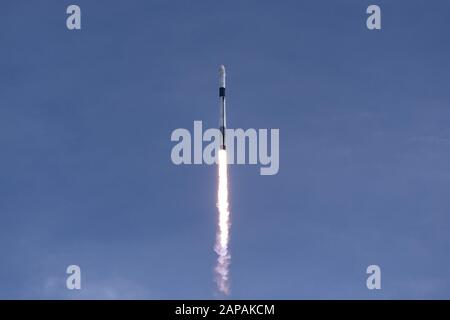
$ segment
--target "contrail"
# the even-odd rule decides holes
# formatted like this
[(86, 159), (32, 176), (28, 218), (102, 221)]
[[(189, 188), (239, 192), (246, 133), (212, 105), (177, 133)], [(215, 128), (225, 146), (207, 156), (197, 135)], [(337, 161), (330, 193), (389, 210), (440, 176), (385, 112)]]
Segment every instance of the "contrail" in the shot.
[(227, 156), (225, 135), (226, 129), (226, 114), (225, 91), (225, 67), (222, 65), (219, 70), (220, 82), (219, 92), (220, 104), (220, 130), (222, 135), (222, 139), (218, 156), (218, 191), (217, 206), (219, 214), (215, 250), (218, 255), (217, 264), (215, 268), (216, 274), (216, 280), (219, 291), (225, 294), (229, 294), (230, 287), (229, 284), (229, 266), (231, 257), (228, 249), (229, 241), (230, 217), (228, 198)]

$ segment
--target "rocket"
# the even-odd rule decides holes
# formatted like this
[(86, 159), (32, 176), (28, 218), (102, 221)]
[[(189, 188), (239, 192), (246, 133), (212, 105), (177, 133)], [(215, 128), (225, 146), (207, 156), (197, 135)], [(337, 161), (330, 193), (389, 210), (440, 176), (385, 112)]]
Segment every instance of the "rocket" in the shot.
[(221, 134), (221, 139), (220, 149), (225, 151), (226, 147), (225, 133), (226, 131), (226, 110), (225, 87), (225, 80), (226, 74), (224, 65), (221, 65), (219, 69), (219, 100), (220, 116), (220, 120), (219, 127)]

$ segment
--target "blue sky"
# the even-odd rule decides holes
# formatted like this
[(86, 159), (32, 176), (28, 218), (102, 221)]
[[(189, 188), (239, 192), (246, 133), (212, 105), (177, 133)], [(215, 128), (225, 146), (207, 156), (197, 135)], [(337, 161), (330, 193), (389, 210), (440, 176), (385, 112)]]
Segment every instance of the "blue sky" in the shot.
[[(0, 298), (75, 299), (79, 298), (204, 299), (217, 297), (213, 279), (216, 214), (216, 166), (174, 166), (170, 159), (172, 129), (193, 127), (193, 120), (202, 120), (205, 127), (217, 127), (217, 69), (220, 64), (227, 65), (228, 123), (233, 128), (280, 128), (280, 172), (274, 176), (260, 176), (258, 166), (234, 166), (230, 168), (232, 280), (231, 298), (321, 299), (450, 298), (450, 141), (449, 38), (448, 1), (226, 1), (43, 1), (35, 2), (18, 0), (0, 3)], [(82, 269), (82, 291), (70, 291), (65, 288), (66, 266), (77, 263)], [(65, 25), (66, 7), (75, 2), (82, 10), (82, 31), (68, 31)], [(367, 5), (375, 3), (382, 8), (382, 31), (370, 31), (365, 27)], [(382, 291), (369, 291), (366, 287), (366, 266), (377, 263), (382, 269)]]

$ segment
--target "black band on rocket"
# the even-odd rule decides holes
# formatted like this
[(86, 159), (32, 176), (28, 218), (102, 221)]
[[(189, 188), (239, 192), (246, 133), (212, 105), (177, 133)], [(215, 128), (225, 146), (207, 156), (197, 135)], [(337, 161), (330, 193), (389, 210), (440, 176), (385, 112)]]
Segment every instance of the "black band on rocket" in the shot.
[(224, 87), (220, 87), (219, 90), (219, 97), (225, 97), (225, 88)]

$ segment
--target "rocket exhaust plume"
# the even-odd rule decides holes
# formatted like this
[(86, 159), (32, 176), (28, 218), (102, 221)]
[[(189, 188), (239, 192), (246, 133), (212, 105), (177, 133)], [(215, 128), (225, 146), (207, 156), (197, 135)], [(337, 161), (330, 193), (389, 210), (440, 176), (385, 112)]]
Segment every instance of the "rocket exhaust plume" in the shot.
[(217, 255), (217, 264), (215, 268), (216, 276), (216, 280), (219, 291), (227, 295), (230, 289), (229, 284), (229, 266), (231, 258), (228, 248), (229, 242), (230, 216), (228, 198), (227, 156), (225, 140), (226, 121), (225, 88), (225, 67), (221, 66), (219, 70), (220, 80), (219, 94), (220, 102), (220, 130), (222, 134), (222, 139), (218, 156), (218, 191), (217, 193), (218, 223), (215, 248)]
[(230, 216), (228, 198), (227, 163), (227, 151), (222, 149), (223, 150), (219, 150), (218, 197), (218, 201), (217, 205), (219, 213), (218, 226), (215, 250), (218, 255), (217, 264), (215, 270), (217, 274), (217, 282), (218, 288), (222, 293), (227, 294), (229, 293), (229, 266), (231, 257), (228, 250), (230, 221)]

